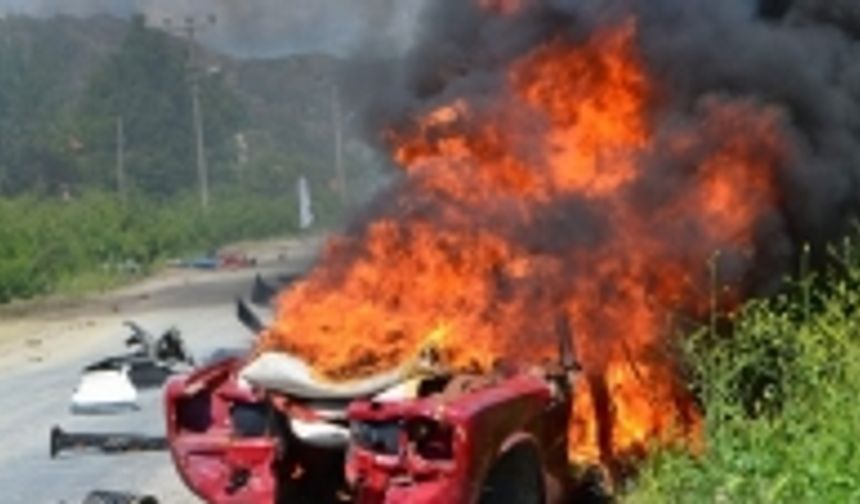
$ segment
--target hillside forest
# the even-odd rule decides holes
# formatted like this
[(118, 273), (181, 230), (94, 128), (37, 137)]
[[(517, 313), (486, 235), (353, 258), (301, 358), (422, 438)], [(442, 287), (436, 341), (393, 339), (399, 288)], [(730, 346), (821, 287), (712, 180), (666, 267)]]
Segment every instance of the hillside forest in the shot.
[[(146, 268), (170, 256), (207, 250), (232, 240), (297, 232), (298, 224), (297, 182), (302, 177), (310, 183), (316, 227), (336, 226), (345, 209), (366, 199), (383, 179), (375, 153), (362, 144), (337, 100), (337, 73), (341, 62), (330, 55), (310, 54), (263, 60), (238, 60), (210, 51), (171, 31), (149, 26), (141, 16), (127, 20), (104, 16), (85, 19), (62, 17), (43, 19), (11, 16), (0, 20), (0, 302), (51, 292), (81, 277), (129, 262)], [(196, 84), (199, 94), (203, 152), (209, 180), (209, 206), (202, 207), (192, 90)], [(340, 144), (344, 170), (335, 169), (335, 133), (344, 139)]]

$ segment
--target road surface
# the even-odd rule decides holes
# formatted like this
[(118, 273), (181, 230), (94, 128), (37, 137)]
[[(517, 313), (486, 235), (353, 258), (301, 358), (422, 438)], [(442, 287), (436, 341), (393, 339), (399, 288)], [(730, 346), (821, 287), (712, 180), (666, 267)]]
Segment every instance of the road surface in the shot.
[[(156, 335), (174, 325), (180, 329), (195, 358), (204, 358), (220, 348), (249, 347), (252, 340), (247, 332), (235, 319), (234, 299), (238, 296), (247, 296), (255, 270), (230, 272), (172, 272), (115, 293), (72, 306), (53, 308), (42, 306), (26, 317), (10, 317), (7, 312), (0, 321), (0, 441), (0, 501), (4, 504), (78, 504), (90, 490), (99, 489), (135, 492), (155, 496), (164, 504), (199, 503), (179, 482), (167, 454), (130, 454), (118, 456), (84, 455), (64, 456), (51, 461), (48, 451), (48, 434), (52, 426), (58, 425), (69, 431), (126, 432), (160, 435), (164, 433), (160, 391), (141, 393), (140, 411), (113, 417), (79, 417), (70, 414), (68, 404), (81, 368), (99, 357), (122, 353), (125, 334), (122, 320), (133, 319)], [(265, 275), (300, 272), (308, 267), (317, 253), (319, 240), (268, 244), (264, 254), (271, 253), (257, 269)]]

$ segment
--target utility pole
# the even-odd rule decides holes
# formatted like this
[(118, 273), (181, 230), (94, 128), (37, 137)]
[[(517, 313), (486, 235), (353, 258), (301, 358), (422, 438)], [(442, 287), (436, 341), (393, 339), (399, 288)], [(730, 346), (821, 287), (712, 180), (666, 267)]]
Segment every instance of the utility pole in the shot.
[(117, 149), (116, 156), (116, 166), (117, 190), (120, 200), (125, 204), (127, 200), (127, 192), (125, 166), (125, 143), (124, 120), (122, 116), (117, 116), (116, 135), (116, 145)]
[(343, 155), (343, 117), (338, 87), (335, 83), (332, 87), (331, 102), (333, 130), (334, 153), (334, 157), (336, 176), (336, 183), (337, 189), (341, 196), (344, 207), (348, 206), (349, 200), (347, 190), (347, 186)]
[[(200, 79), (202, 71), (200, 65), (196, 40), (199, 33), (207, 27), (215, 24), (217, 20), (214, 15), (209, 15), (202, 21), (192, 16), (187, 16), (184, 20), (184, 25), (175, 30), (188, 39), (188, 69), (192, 107), (192, 118), (194, 133), (194, 145), (196, 160), (196, 164), (201, 206), (204, 212), (208, 211), (210, 204), (209, 173), (205, 149), (204, 116), (200, 94)], [(165, 25), (169, 30), (173, 30), (172, 20), (165, 18)]]
[(210, 202), (209, 185), (209, 178), (208, 167), (205, 154), (205, 141), (203, 127), (203, 119), (202, 110), (199, 93), (200, 89), (199, 80), (196, 73), (192, 70), (193, 77), (191, 86), (193, 123), (194, 125), (195, 147), (198, 179), (201, 201), (201, 206), (204, 211), (208, 211)]

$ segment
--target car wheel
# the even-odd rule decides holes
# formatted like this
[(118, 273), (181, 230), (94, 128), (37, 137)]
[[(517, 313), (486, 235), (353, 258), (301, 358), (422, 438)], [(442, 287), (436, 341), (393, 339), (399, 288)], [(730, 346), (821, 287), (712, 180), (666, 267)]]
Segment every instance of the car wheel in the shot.
[(525, 444), (520, 444), (505, 453), (493, 466), (485, 479), (481, 489), (479, 504), (544, 504), (544, 484), (540, 461), (534, 448)]

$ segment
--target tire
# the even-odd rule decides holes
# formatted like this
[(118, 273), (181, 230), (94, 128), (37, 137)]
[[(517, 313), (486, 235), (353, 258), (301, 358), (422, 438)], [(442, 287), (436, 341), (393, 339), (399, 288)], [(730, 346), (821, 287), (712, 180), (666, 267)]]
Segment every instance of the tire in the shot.
[(505, 453), (493, 466), (487, 476), (481, 490), (479, 504), (543, 504), (545, 495), (543, 477), (540, 461), (534, 448), (525, 444), (520, 444)]
[(131, 494), (106, 491), (92, 491), (85, 499), (82, 504), (159, 504), (155, 498), (148, 496), (136, 496)]

